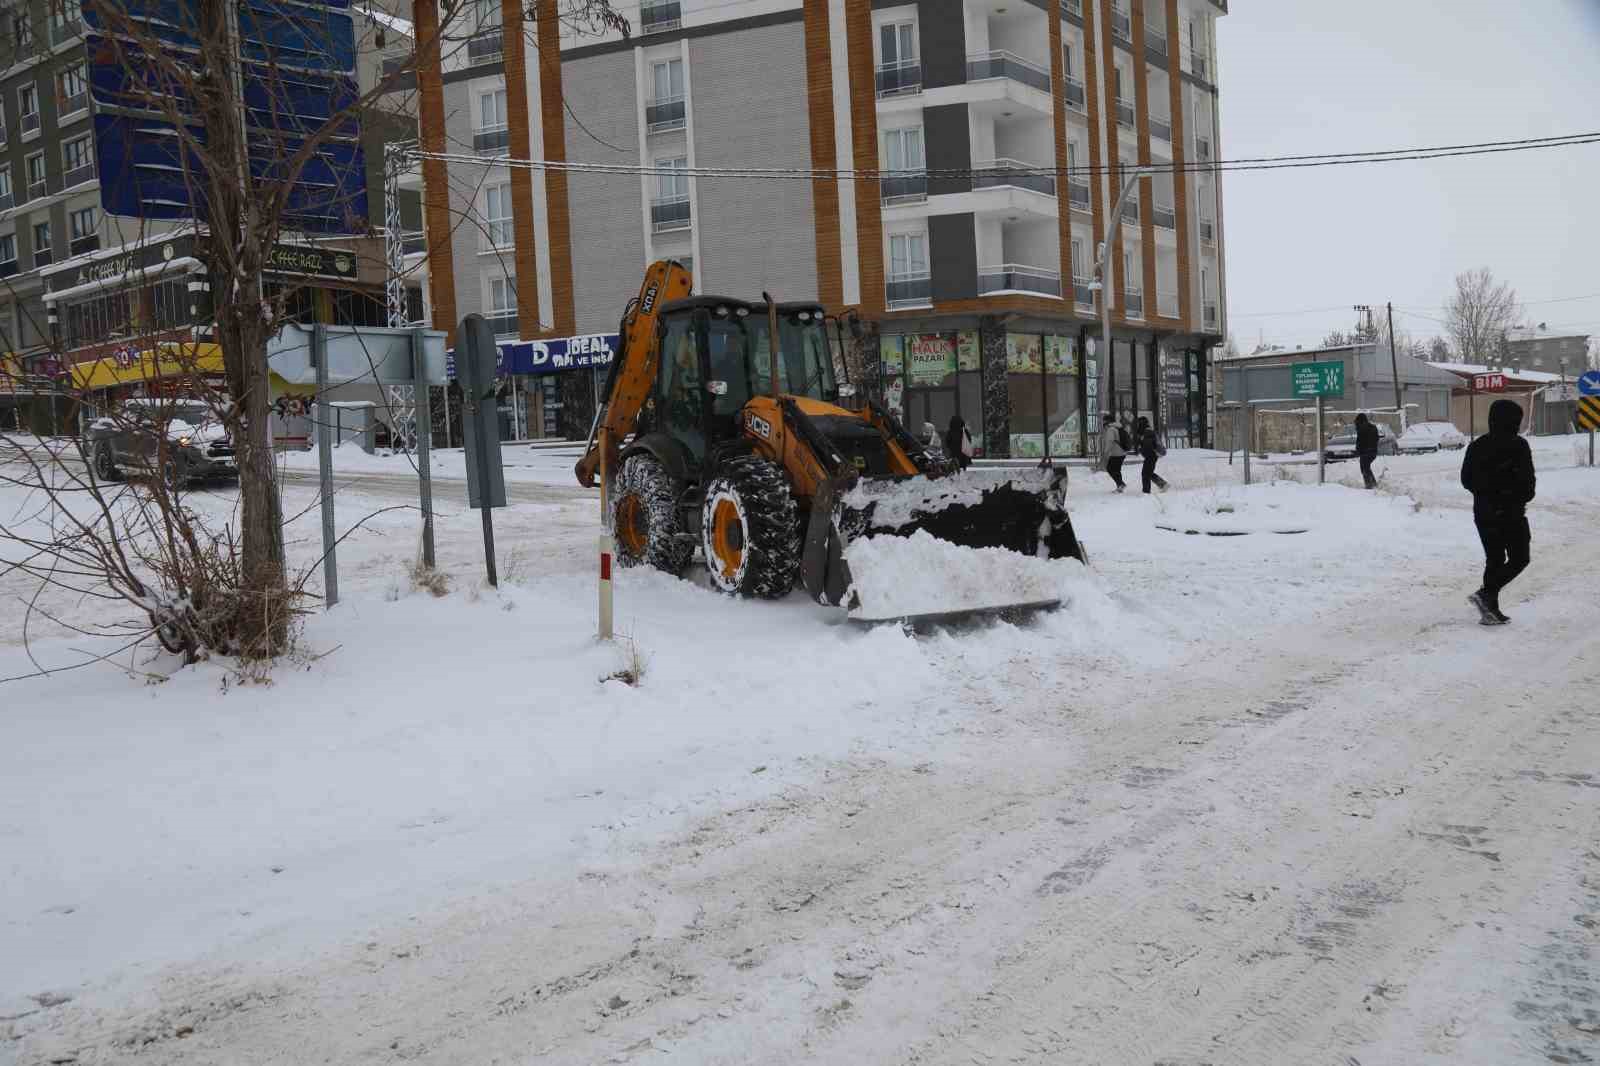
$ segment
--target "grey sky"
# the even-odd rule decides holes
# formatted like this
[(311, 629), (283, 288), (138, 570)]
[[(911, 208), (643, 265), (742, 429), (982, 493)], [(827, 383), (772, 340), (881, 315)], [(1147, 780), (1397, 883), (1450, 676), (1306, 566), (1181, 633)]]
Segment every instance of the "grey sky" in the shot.
[[(1397, 328), (1425, 338), (1443, 327), (1401, 308), (1440, 318), (1456, 272), (1484, 265), (1512, 284), (1532, 320), (1600, 332), (1600, 297), (1554, 303), (1534, 302), (1600, 293), (1600, 144), (1450, 160), (1239, 173), (1224, 177), (1227, 294), (1231, 331), (1245, 352), (1263, 338), (1269, 343), (1312, 346), (1330, 329), (1352, 326), (1351, 304), (1395, 302)], [(1317, 0), (1234, 0), (1218, 25), (1222, 159), (1506, 140), (1600, 129), (1600, 0)], [(1306, 314), (1262, 314), (1313, 308), (1334, 309)]]

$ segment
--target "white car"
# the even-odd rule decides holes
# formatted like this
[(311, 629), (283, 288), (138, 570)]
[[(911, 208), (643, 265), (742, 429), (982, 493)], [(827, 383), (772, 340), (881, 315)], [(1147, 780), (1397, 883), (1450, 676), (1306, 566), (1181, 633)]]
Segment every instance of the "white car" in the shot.
[(1422, 422), (1410, 426), (1398, 441), (1399, 453), (1416, 454), (1436, 452), (1442, 449), (1457, 449), (1465, 447), (1467, 438), (1449, 422)]

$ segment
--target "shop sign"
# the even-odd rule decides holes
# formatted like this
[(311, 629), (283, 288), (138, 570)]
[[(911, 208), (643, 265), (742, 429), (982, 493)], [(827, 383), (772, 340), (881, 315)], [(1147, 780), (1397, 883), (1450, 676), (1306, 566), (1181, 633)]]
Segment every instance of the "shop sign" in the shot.
[[(545, 375), (571, 370), (610, 366), (620, 345), (620, 334), (595, 334), (545, 340), (504, 343), (497, 347), (497, 375)], [(454, 351), (447, 352), (447, 376), (455, 378)]]
[(1043, 368), (1043, 339), (1040, 335), (1030, 334), (1006, 333), (1007, 353), (1007, 368), (1009, 373), (1039, 373)]
[(1048, 336), (1044, 338), (1045, 368), (1047, 373), (1055, 375), (1075, 375), (1077, 371), (1077, 364), (1074, 338), (1059, 336)]
[(943, 384), (957, 369), (956, 343), (953, 336), (946, 334), (919, 334), (908, 337), (908, 371), (911, 386), (935, 386)]
[(979, 333), (975, 330), (964, 330), (957, 333), (957, 347), (958, 369), (963, 372), (981, 371), (981, 349)]
[(1182, 362), (1173, 361), (1167, 363), (1163, 369), (1164, 383), (1166, 395), (1170, 398), (1182, 398), (1186, 396), (1188, 391), (1187, 375)]
[(357, 275), (357, 264), (355, 255), (348, 251), (278, 244), (274, 244), (267, 255), (264, 266), (265, 272), (303, 276), (318, 276), (335, 278), (343, 280), (354, 280)]
[(881, 376), (885, 378), (899, 377), (903, 372), (903, 358), (902, 337), (898, 335), (885, 335), (880, 337), (880, 354)]

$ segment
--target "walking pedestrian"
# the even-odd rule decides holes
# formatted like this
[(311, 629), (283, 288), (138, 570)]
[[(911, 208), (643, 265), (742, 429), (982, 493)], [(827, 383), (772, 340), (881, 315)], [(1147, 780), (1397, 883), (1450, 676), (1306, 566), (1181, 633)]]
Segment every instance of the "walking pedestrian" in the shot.
[(936, 459), (943, 457), (941, 440), (933, 423), (926, 421), (922, 425), (921, 438), (921, 443), (925, 450)]
[(1488, 418), (1490, 432), (1473, 440), (1466, 450), (1461, 473), (1461, 485), (1472, 493), (1474, 521), (1486, 556), (1482, 585), (1467, 598), (1480, 613), (1481, 625), (1501, 625), (1511, 620), (1500, 610), (1499, 593), (1530, 564), (1531, 534), (1525, 506), (1535, 498), (1536, 478), (1529, 442), (1518, 434), (1524, 412), (1514, 401), (1500, 398), (1491, 405)]
[(1358, 413), (1355, 418), (1356, 438), (1356, 450), (1365, 486), (1369, 490), (1377, 488), (1377, 480), (1372, 471), (1372, 465), (1377, 456), (1379, 437), (1379, 431), (1365, 413)]
[(970, 466), (975, 451), (971, 436), (962, 417), (958, 414), (952, 416), (944, 439), (945, 450), (949, 458), (956, 463), (959, 469), (965, 469)]
[(1168, 483), (1156, 473), (1157, 458), (1166, 454), (1166, 448), (1159, 440), (1147, 417), (1141, 416), (1137, 420), (1135, 432), (1139, 451), (1143, 459), (1141, 474), (1143, 492), (1149, 495), (1153, 484), (1164, 493), (1168, 488)]
[(1119, 424), (1115, 415), (1108, 413), (1103, 417), (1102, 452), (1105, 458), (1105, 470), (1114, 482), (1116, 493), (1123, 493), (1126, 488), (1122, 473), (1125, 457), (1134, 444), (1126, 428)]

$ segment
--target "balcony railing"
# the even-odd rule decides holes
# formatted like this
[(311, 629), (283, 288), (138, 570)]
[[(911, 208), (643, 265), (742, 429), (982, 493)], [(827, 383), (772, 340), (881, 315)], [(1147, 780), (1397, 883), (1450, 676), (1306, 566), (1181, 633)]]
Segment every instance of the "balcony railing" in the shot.
[(880, 178), (880, 194), (882, 202), (886, 204), (921, 201), (927, 199), (928, 185), (926, 172), (889, 172), (893, 175)]
[(1154, 203), (1152, 209), (1153, 224), (1157, 227), (1170, 230), (1176, 228), (1175, 210), (1173, 206)]
[(0, 195), (0, 211), (8, 210), (15, 206), (13, 195), (9, 192)]
[(1215, 242), (1215, 228), (1214, 221), (1210, 219), (1202, 217), (1199, 221), (1199, 231), (1201, 240), (1206, 243), (1210, 244)]
[(83, 31), (83, 24), (78, 12), (74, 11), (63, 19), (59, 20), (52, 18), (50, 26), (50, 38), (53, 46), (58, 46), (81, 35)]
[(1090, 186), (1086, 183), (1069, 180), (1067, 185), (1069, 204), (1072, 208), (1083, 210), (1090, 210)]
[(495, 62), (501, 59), (503, 54), (503, 35), (501, 30), (495, 29), (477, 33), (467, 41), (467, 52), (469, 65), (475, 65)]
[(886, 281), (886, 306), (891, 309), (920, 306), (925, 306), (931, 303), (931, 276), (928, 270), (889, 274)]
[(23, 134), (25, 135), (29, 133), (38, 131), (40, 127), (40, 119), (38, 111), (25, 113), (20, 116), (20, 123)]
[(1011, 187), (1026, 189), (1052, 197), (1056, 196), (1056, 184), (1054, 175), (1038, 172), (1046, 168), (1007, 157), (990, 161), (980, 162), (974, 167), (973, 189)]
[(424, 254), (426, 250), (426, 234), (420, 231), (401, 234), (401, 247), (402, 255), (407, 256)]
[(20, 267), (17, 259), (15, 257), (0, 262), (0, 278), (9, 277), (14, 275), (20, 272)]
[(1218, 323), (1218, 305), (1213, 301), (1205, 301), (1203, 304), (1203, 320), (1206, 327), (1215, 328)]
[(484, 316), (487, 320), (496, 336), (517, 336), (519, 332), (518, 312), (514, 310), (491, 310)]
[(1177, 318), (1179, 311), (1179, 301), (1177, 293), (1157, 290), (1157, 309), (1160, 316), (1170, 318)]
[(1061, 293), (1060, 271), (1024, 265), (1007, 263), (994, 266), (983, 266), (979, 268), (978, 291), (980, 295), (998, 292), (1017, 291), (1060, 297)]
[(675, 196), (654, 199), (651, 206), (652, 225), (654, 232), (663, 232), (691, 228), (691, 204), (688, 196)]
[(1081, 112), (1086, 111), (1086, 101), (1085, 90), (1082, 80), (1068, 74), (1064, 78), (1065, 96), (1068, 107)]
[(58, 122), (77, 112), (88, 110), (88, 93), (84, 91), (68, 96), (58, 98)]
[(1117, 120), (1119, 126), (1131, 130), (1135, 128), (1135, 112), (1133, 104), (1125, 102), (1119, 99), (1116, 103)]
[(1112, 31), (1113, 37), (1126, 43), (1132, 44), (1131, 15), (1126, 11), (1112, 7)]
[(1064, 0), (1064, 6), (1067, 12), (1081, 18), (1083, 14), (1082, 0)]
[(1125, 286), (1123, 292), (1123, 301), (1126, 314), (1132, 317), (1142, 317), (1144, 312), (1143, 294), (1141, 288), (1130, 286)]
[(8, 132), (2, 121), (0, 121), (0, 146), (4, 146), (8, 138)]
[(1050, 75), (1048, 69), (1004, 49), (968, 55), (967, 72), (968, 82), (1003, 78), (1016, 81), (1047, 93), (1051, 91)]
[(69, 247), (70, 254), (74, 256), (86, 254), (98, 250), (100, 246), (100, 238), (98, 234), (90, 234), (71, 240)]
[(509, 129), (505, 127), (474, 131), (474, 151), (481, 155), (503, 155), (509, 146)]
[(96, 180), (98, 175), (93, 162), (65, 171), (63, 178), (63, 189), (69, 189)]
[(38, 182), (30, 182), (28, 187), (29, 195), (29, 200), (37, 200), (49, 195), (48, 181), (40, 181)]
[(1192, 73), (1198, 78), (1209, 81), (1209, 66), (1207, 58), (1197, 54), (1192, 57), (1191, 61)]
[(1212, 158), (1212, 151), (1210, 139), (1203, 136), (1197, 136), (1195, 146), (1197, 160), (1202, 161), (1210, 161)]
[(1139, 201), (1135, 199), (1129, 199), (1124, 201), (1122, 211), (1122, 218), (1124, 222), (1135, 224), (1140, 223), (1140, 208)]
[(1159, 139), (1170, 143), (1173, 136), (1172, 125), (1169, 117), (1161, 117), (1152, 115), (1149, 121), (1150, 133), (1153, 138)]
[(686, 101), (682, 95), (665, 99), (647, 105), (646, 110), (647, 129), (651, 133), (657, 133), (683, 129), (686, 125)]
[(52, 253), (50, 248), (35, 248), (33, 255), (33, 263), (35, 267), (47, 266), (53, 262)]
[(385, 78), (391, 77), (406, 67), (414, 59), (411, 54), (384, 57), (381, 67), (381, 76)]
[(1156, 60), (1164, 66), (1168, 60), (1168, 40), (1165, 34), (1154, 29), (1147, 25), (1145, 43), (1149, 58)]
[(919, 60), (912, 59), (898, 62), (879, 65), (876, 69), (876, 89), (878, 97), (888, 97), (922, 92), (922, 68)]
[(641, 31), (646, 34), (670, 32), (681, 28), (681, 4), (675, 0), (667, 2), (642, 5), (640, 15)]
[(1075, 276), (1073, 280), (1074, 300), (1077, 305), (1088, 307), (1094, 307), (1094, 291), (1092, 287), (1092, 278)]

